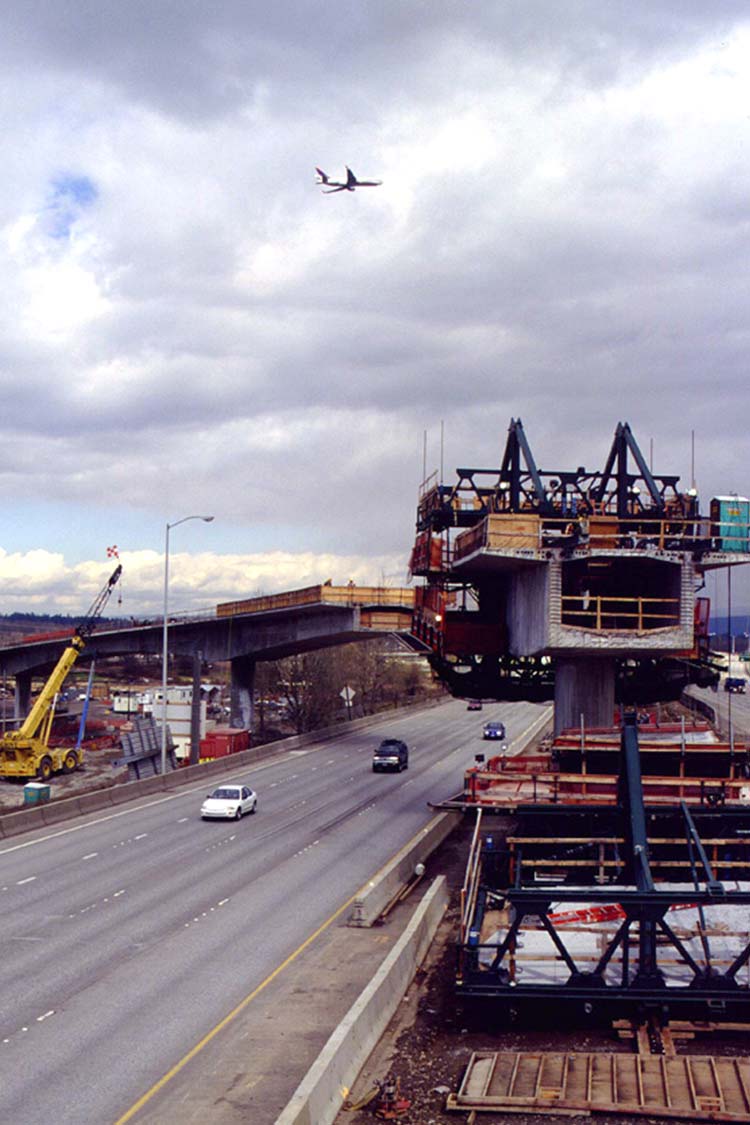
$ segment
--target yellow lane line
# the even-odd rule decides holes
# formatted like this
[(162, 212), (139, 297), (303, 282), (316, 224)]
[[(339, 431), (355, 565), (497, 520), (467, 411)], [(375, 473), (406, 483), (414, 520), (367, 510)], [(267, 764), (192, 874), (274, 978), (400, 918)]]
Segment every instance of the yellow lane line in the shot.
[[(147, 1103), (150, 1099), (167, 1085), (214, 1037), (234, 1020), (238, 1014), (290, 964), (327, 928), (349, 907), (365, 888), (370, 886), (389, 865), (393, 857), (380, 867), (376, 873), (351, 896), (247, 996), (212, 1029), (180, 1060), (119, 1118), (113, 1124), (122, 1125), (131, 1120)], [(422, 837), (424, 830), (420, 830), (407, 843), (406, 847)]]
[(359, 894), (358, 890), (324, 922), (292, 953), (275, 969), (248, 995), (197, 1043), (160, 1079), (129, 1108), (113, 1125), (124, 1125), (129, 1121), (193, 1059), (218, 1034), (234, 1020), (260, 992), (264, 989), (352, 904)]

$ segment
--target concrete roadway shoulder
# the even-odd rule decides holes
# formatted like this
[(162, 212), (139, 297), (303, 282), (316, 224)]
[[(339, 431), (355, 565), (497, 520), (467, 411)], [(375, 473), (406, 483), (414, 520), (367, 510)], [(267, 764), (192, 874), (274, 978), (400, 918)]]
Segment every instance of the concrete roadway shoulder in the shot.
[(318, 936), (314, 942), (261, 990), (249, 1005), (150, 1098), (128, 1123), (162, 1125), (166, 1121), (180, 1121), (181, 1125), (225, 1125), (251, 1122), (255, 1125), (273, 1125), (325, 1045), (332, 1031), (339, 1025), (396, 944), (408, 924), (417, 903), (411, 898), (390, 916), (387, 925), (374, 929), (353, 929), (345, 925), (345, 915)]

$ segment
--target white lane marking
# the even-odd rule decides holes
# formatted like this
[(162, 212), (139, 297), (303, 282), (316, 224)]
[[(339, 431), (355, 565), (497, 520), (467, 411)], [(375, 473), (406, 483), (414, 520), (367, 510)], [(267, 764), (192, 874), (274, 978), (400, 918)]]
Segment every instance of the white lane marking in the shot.
[(55, 1014), (54, 1010), (49, 1010), (41, 1016), (36, 1017), (37, 1022), (42, 1022), (51, 1016)]
[(191, 818), (185, 817), (183, 817), (178, 819), (178, 823), (182, 823), (186, 822)]
[(36, 880), (37, 876), (31, 876), (16, 882), (16, 886), (21, 886)]
[[(0, 856), (27, 848), (125, 816), (152, 808), (164, 803), (187, 796), (205, 791), (205, 780), (193, 786), (181, 787), (178, 791), (156, 799), (100, 817), (82, 824), (77, 824), (32, 840), (28, 840), (0, 850)], [(267, 761), (259, 762), (236, 773), (232, 772), (223, 782), (228, 783), (246, 777), (247, 773), (272, 768), (280, 763), (281, 755), (275, 755)], [(399, 719), (394, 719), (389, 722), (389, 727), (405, 721), (414, 716), (405, 716)], [(324, 747), (311, 747), (309, 752), (320, 752)], [(335, 759), (328, 759), (325, 764), (334, 764)], [(272, 783), (272, 787), (277, 783)]]
[(147, 837), (149, 833), (142, 833), (140, 834), (135, 836), (133, 840), (137, 841)]
[(98, 852), (93, 852), (91, 853), (87, 853), (89, 854), (82, 856), (83, 860), (88, 860), (94, 858), (98, 856)]

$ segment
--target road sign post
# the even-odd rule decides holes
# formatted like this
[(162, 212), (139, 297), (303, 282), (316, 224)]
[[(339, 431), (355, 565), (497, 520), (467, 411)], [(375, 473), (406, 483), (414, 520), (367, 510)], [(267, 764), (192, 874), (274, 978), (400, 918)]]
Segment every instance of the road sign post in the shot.
[(352, 716), (351, 704), (356, 693), (348, 684), (341, 690), (340, 695), (344, 700), (347, 706), (348, 717), (351, 722)]

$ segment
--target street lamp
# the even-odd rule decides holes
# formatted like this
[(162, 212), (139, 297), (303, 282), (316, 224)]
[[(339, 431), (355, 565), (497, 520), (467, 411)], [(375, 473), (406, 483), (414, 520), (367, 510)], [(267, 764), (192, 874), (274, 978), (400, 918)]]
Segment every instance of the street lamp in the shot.
[(170, 530), (178, 525), (188, 521), (197, 519), (207, 522), (213, 521), (214, 517), (210, 516), (190, 515), (172, 523), (166, 522), (163, 612), (162, 678), (161, 753), (161, 773), (163, 777), (166, 772), (167, 691), (168, 653), (168, 591), (169, 569), (169, 544)]

